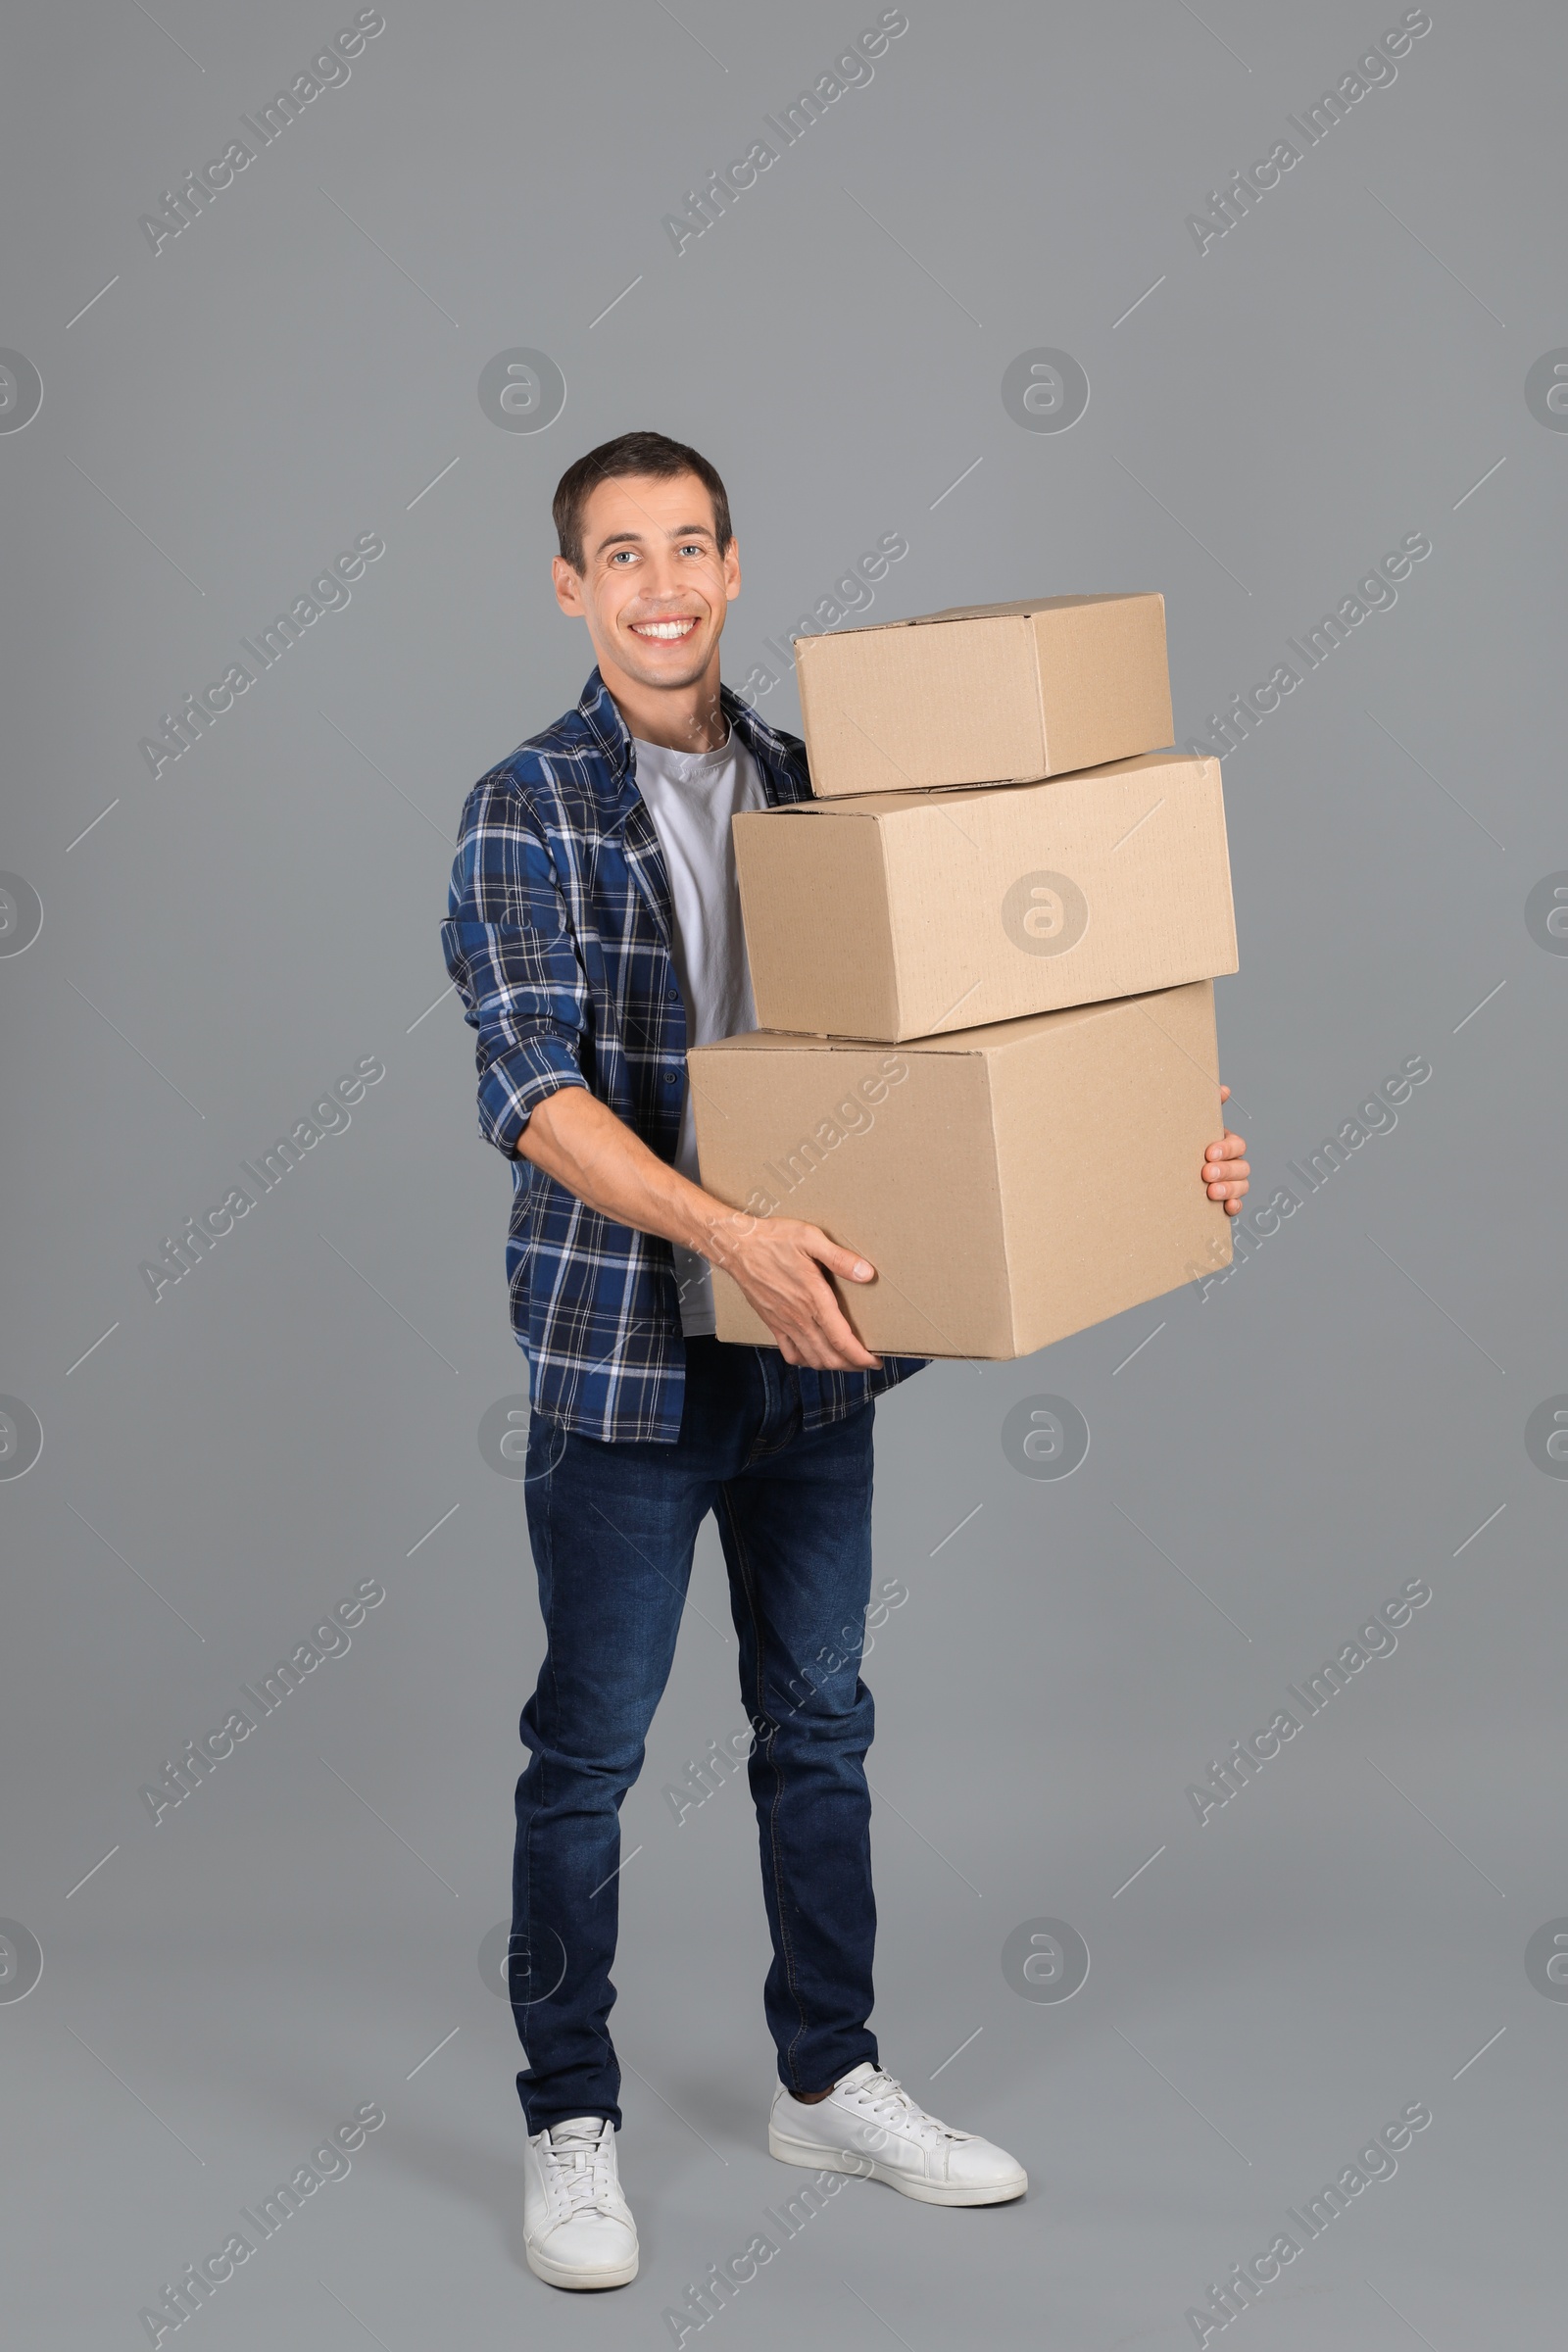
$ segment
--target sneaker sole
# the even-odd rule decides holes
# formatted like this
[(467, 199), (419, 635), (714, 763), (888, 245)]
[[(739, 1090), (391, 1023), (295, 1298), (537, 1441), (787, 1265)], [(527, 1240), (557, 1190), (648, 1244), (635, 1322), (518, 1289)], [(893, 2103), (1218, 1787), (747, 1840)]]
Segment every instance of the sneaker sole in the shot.
[(926, 2181), (868, 2157), (796, 2141), (779, 2133), (770, 2123), (768, 2133), (769, 2152), (776, 2160), (807, 2169), (830, 2171), (878, 2180), (914, 2200), (945, 2206), (973, 2207), (1017, 2200), (1027, 2192), (1027, 2175), (1021, 2168), (1004, 2181), (994, 2185), (968, 2186)]
[(560, 2289), (590, 2291), (612, 2288), (630, 2283), (638, 2276), (639, 2256), (635, 2253), (628, 2263), (590, 2272), (567, 2268), (553, 2263), (537, 2251), (531, 2243), (525, 2243), (527, 2266), (542, 2280)]

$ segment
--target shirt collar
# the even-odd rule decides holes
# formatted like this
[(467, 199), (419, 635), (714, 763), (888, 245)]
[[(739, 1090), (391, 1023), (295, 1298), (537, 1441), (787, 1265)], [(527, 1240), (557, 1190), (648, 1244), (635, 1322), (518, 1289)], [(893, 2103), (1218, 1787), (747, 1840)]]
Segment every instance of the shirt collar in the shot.
[(631, 738), (619, 711), (596, 664), (586, 683), (578, 705), (579, 714), (585, 727), (610, 763), (612, 781), (617, 789), (632, 759)]
[[(804, 777), (797, 778), (791, 747), (728, 687), (720, 684), (720, 705), (733, 728), (763, 770), (771, 795), (796, 798), (808, 788)], [(618, 793), (633, 762), (632, 740), (619, 710), (596, 666), (587, 680), (577, 708), (583, 724), (610, 764), (612, 791)]]

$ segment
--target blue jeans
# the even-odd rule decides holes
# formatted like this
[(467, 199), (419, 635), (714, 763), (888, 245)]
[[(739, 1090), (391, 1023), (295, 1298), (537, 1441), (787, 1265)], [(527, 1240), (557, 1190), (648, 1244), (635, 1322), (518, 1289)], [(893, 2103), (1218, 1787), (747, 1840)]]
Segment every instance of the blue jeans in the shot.
[(646, 1735), (670, 1671), (699, 1525), (713, 1509), (727, 1565), (744, 1702), (755, 1734), (747, 1768), (759, 1825), (762, 1882), (773, 1951), (763, 1996), (782, 2082), (794, 2091), (818, 2091), (878, 2050), (869, 2029), (875, 1922), (864, 1756), (873, 1733), (873, 1702), (858, 1671), (869, 1592), (873, 1402), (809, 1434), (802, 1432), (798, 1377), (777, 1350), (688, 1340), (682, 1431), (676, 1444), (604, 1444), (536, 1415), (528, 1441), (526, 1508), (548, 1647), (519, 1728), (531, 1758), (517, 1785), (510, 1990), (527, 2064), (516, 2080), (530, 2133), (577, 2114), (601, 2114), (619, 2126), (619, 2072), (608, 2030), (618, 1911), (619, 1809), (644, 1761)]

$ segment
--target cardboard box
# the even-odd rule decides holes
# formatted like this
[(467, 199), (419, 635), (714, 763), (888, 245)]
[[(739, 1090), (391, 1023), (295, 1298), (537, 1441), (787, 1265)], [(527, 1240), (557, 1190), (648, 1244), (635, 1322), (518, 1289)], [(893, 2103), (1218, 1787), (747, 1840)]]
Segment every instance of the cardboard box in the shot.
[[(878, 1268), (872, 1285), (834, 1284), (848, 1319), (872, 1351), (998, 1359), (1021, 1356), (1230, 1262), (1228, 1220), (1200, 1181), (1204, 1147), (1222, 1133), (1211, 982), (1063, 1010), (895, 1047), (827, 1043), (760, 1031), (693, 1050), (689, 1055), (703, 1185), (745, 1212), (802, 1217)], [(714, 1268), (717, 1336), (723, 1341), (772, 1344), (731, 1278)]]
[(797, 674), (813, 789), (818, 797), (1040, 779), (1169, 746), (1173, 733), (1162, 596), (1140, 594), (1042, 598), (950, 612), (796, 639)]
[(865, 795), (741, 814), (732, 824), (757, 1019), (766, 1029), (896, 1042), (1216, 976), (1236, 970), (1237, 953), (1219, 760), (1151, 754), (1044, 783), (953, 793)]

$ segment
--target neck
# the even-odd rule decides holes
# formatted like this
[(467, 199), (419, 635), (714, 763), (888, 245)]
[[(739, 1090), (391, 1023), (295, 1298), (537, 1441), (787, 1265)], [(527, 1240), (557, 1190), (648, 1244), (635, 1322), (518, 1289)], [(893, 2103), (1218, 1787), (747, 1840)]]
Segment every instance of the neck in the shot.
[(719, 700), (719, 661), (717, 647), (702, 677), (690, 685), (666, 689), (652, 687), (630, 676), (614, 662), (601, 660), (601, 677), (632, 735), (645, 742), (688, 754), (714, 751), (725, 742), (728, 724)]

